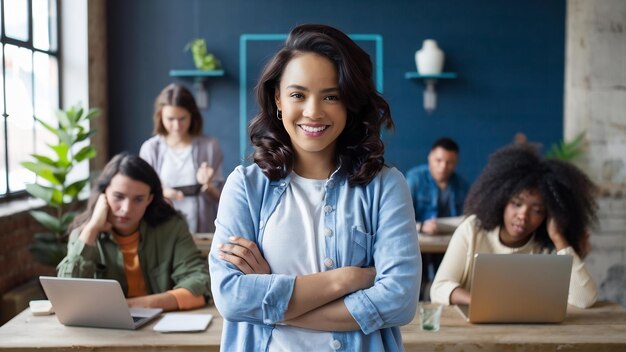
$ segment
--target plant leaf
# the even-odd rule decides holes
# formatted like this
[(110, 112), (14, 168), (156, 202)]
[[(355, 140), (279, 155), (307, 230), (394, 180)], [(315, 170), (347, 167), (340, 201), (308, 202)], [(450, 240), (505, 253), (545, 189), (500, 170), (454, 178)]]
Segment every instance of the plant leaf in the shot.
[(84, 133), (79, 133), (76, 138), (76, 141), (74, 142), (80, 142), (93, 136), (96, 132), (96, 130), (91, 130), (91, 131)]
[(584, 148), (583, 144), (585, 132), (581, 132), (572, 140), (568, 142), (564, 141), (552, 145), (548, 152), (546, 153), (545, 157), (551, 159), (555, 159), (565, 161), (572, 161), (577, 158), (584, 153)]
[(58, 137), (58, 131), (59, 129), (50, 125), (44, 121), (40, 119), (36, 118), (36, 121), (49, 131), (53, 133), (54, 135)]
[(83, 115), (83, 108), (79, 106), (72, 120), (74, 126), (75, 125), (81, 120), (81, 119)]
[(74, 143), (72, 136), (64, 130), (59, 130), (58, 133), (59, 138), (64, 144), (71, 145)]
[(95, 108), (94, 109), (90, 109), (86, 115), (84, 116), (83, 120), (90, 120), (100, 114), (101, 112), (99, 109)]
[(77, 181), (69, 185), (65, 190), (66, 194), (73, 198), (77, 196), (84, 187), (88, 181), (88, 179), (84, 179), (84, 180)]
[(59, 166), (64, 167), (71, 165), (68, 158), (69, 146), (68, 144), (64, 143), (60, 143), (56, 145), (49, 145), (50, 148), (54, 150), (57, 155), (58, 159), (58, 162)]
[(46, 265), (54, 266), (58, 265), (61, 261), (67, 254), (67, 245), (63, 243), (49, 243), (35, 240), (30, 244), (29, 249), (32, 256), (39, 262)]
[(41, 224), (47, 229), (56, 233), (63, 232), (61, 220), (43, 211), (30, 211), (31, 216), (32, 216)]
[(63, 203), (64, 198), (63, 194), (60, 190), (54, 189), (53, 188), (52, 196), (48, 204), (54, 207), (60, 207)]
[(65, 233), (67, 230), (69, 226), (74, 219), (79, 213), (80, 212), (74, 211), (68, 211), (67, 213), (63, 214), (60, 221), (61, 221), (61, 228), (64, 230), (61, 232)]
[(96, 156), (96, 150), (90, 145), (83, 147), (74, 157), (78, 163), (79, 162), (82, 161), (86, 159), (90, 159)]
[(61, 127), (66, 128), (70, 127), (71, 125), (70, 119), (69, 119), (68, 115), (71, 114), (71, 108), (66, 112), (61, 110), (56, 112), (55, 115), (60, 123)]
[(56, 161), (55, 161), (50, 158), (46, 156), (35, 154), (31, 154), (32, 157), (36, 159), (39, 163), (45, 164), (51, 167), (57, 167), (57, 165)]
[(53, 193), (54, 189), (52, 188), (36, 184), (26, 184), (26, 191), (30, 194), (35, 197), (43, 200), (47, 203), (50, 203), (53, 196)]

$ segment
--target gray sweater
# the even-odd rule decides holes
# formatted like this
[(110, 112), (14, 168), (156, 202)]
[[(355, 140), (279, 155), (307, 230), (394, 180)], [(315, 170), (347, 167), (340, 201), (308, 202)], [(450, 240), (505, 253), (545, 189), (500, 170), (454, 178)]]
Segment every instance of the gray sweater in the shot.
[[(213, 186), (221, 190), (224, 184), (224, 180), (222, 167), (223, 159), (223, 154), (216, 138), (202, 135), (195, 137), (192, 141), (192, 157), (194, 164), (194, 168), (196, 171), (202, 162), (207, 162), (208, 166), (214, 169), (214, 175), (212, 181)], [(140, 150), (139, 156), (146, 161), (160, 174), (167, 145), (163, 136), (159, 135), (155, 135), (143, 143)], [(204, 193), (199, 195), (197, 232), (215, 232), (215, 227), (214, 222), (217, 214), (218, 202), (213, 200), (208, 194)]]

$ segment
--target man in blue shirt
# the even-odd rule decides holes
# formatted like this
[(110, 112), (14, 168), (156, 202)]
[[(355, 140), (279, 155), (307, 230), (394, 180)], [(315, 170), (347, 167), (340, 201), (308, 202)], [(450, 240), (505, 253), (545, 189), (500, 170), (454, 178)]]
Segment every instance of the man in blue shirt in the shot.
[[(459, 148), (456, 142), (449, 138), (443, 137), (435, 141), (428, 155), (428, 164), (419, 165), (411, 169), (405, 174), (411, 194), (420, 234), (436, 235), (439, 231), (435, 218), (458, 216), (462, 215), (464, 202), (469, 186), (467, 182), (454, 171), (459, 159)], [(442, 258), (441, 254), (423, 255), (423, 283), (424, 293), (428, 292), (427, 282), (432, 280)]]

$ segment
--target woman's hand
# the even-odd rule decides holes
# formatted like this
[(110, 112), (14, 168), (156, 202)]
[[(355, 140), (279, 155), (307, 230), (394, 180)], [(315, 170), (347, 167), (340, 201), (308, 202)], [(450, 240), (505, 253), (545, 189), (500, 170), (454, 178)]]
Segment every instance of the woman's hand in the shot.
[(211, 182), (214, 175), (214, 169), (208, 166), (207, 162), (202, 162), (197, 171), (196, 175), (196, 179), (198, 183), (203, 185), (203, 190), (205, 190), (209, 187)]
[(132, 308), (161, 308), (165, 311), (171, 311), (178, 310), (178, 304), (174, 295), (168, 292), (164, 292), (145, 296), (140, 296), (126, 299), (128, 306)]
[(555, 246), (555, 249), (558, 251), (562, 249), (570, 246), (555, 220), (551, 217), (548, 218), (547, 228), (548, 234), (551, 240)]
[(184, 195), (182, 191), (171, 188), (163, 188), (163, 196), (168, 199), (173, 200), (179, 201), (184, 199)]
[(199, 184), (202, 184), (201, 192), (206, 192), (213, 200), (217, 202), (221, 196), (221, 192), (219, 188), (214, 187), (211, 183), (215, 172), (213, 168), (209, 167), (206, 162), (202, 162), (196, 173), (196, 179)]
[(218, 244), (217, 247), (220, 251), (218, 257), (233, 264), (241, 271), (245, 274), (270, 274), (271, 272), (269, 265), (262, 255), (256, 243), (247, 239), (237, 236), (231, 236), (229, 239), (230, 243), (226, 244)]
[(98, 197), (91, 216), (87, 223), (82, 230), (79, 238), (85, 243), (92, 246), (95, 242), (96, 236), (101, 232), (107, 232), (111, 231), (112, 227), (111, 223), (108, 220), (109, 207), (107, 202), (106, 195), (102, 192)]
[(420, 228), (420, 232), (425, 234), (429, 234), (433, 235), (437, 233), (438, 231), (438, 226), (436, 221), (433, 217), (433, 219), (425, 220), (422, 224)]

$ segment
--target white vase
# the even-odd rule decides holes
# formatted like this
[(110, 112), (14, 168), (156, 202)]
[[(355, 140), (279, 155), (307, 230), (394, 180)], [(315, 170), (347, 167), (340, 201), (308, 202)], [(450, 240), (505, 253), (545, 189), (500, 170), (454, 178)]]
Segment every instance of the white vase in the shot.
[(431, 39), (427, 39), (423, 41), (423, 47), (415, 53), (415, 59), (418, 73), (422, 75), (433, 75), (442, 73), (444, 61), (444, 53), (438, 46), (436, 41)]

